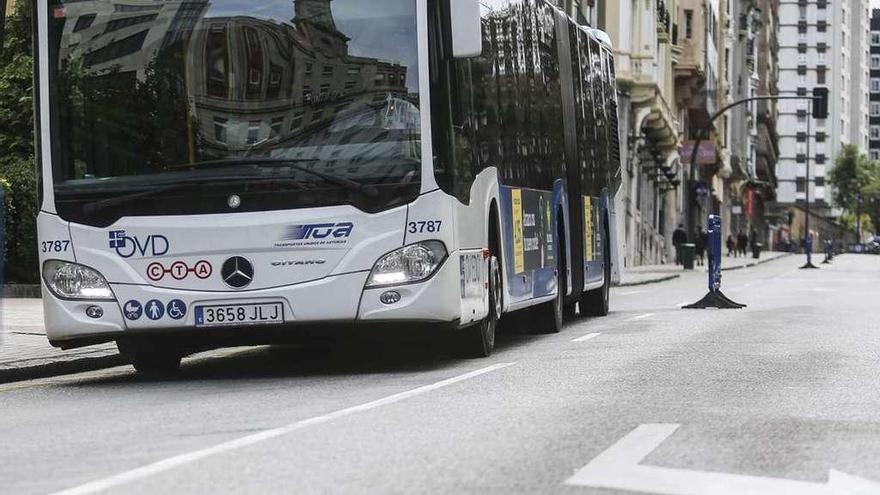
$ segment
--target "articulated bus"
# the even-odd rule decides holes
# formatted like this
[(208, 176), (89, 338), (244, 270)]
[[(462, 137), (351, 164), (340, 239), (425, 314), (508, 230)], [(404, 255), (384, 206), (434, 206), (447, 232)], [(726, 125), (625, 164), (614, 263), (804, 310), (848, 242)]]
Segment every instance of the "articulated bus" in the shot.
[(564, 316), (608, 313), (610, 276), (610, 211), (620, 172), (615, 79), (610, 42), (606, 34), (578, 24), (544, 0), (41, 0), (36, 3), (38, 148), (42, 207), (37, 220), (47, 335), (53, 345), (65, 349), (115, 341), (140, 372), (174, 372), (184, 355), (215, 346), (275, 343), (308, 328), (442, 329), (465, 355), (486, 356), (492, 352), (499, 318), (516, 319), (518, 310), (535, 312), (528, 322), (538, 332), (559, 332)]

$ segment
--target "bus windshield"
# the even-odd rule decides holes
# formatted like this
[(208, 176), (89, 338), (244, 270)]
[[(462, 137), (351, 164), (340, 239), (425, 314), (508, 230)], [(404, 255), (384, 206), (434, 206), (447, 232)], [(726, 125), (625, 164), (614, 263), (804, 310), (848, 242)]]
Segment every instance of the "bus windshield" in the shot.
[[(69, 220), (93, 224), (109, 223), (123, 215), (189, 214), (227, 212), (226, 201), (214, 200), (234, 193), (242, 198), (237, 212), (350, 204), (367, 211), (377, 211), (410, 201), (417, 195), (420, 182), (421, 143), (416, 0), (128, 0), (49, 0), (49, 64), (53, 178), (59, 215)], [(88, 206), (115, 197), (126, 197), (107, 210)], [(182, 181), (201, 182), (204, 187), (181, 188), (167, 187)], [(342, 186), (348, 183), (361, 184), (366, 188)]]

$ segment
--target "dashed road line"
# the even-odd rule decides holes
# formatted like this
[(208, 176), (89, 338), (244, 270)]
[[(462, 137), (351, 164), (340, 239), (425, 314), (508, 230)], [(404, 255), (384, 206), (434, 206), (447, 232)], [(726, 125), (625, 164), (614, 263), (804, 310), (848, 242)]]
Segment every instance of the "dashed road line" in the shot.
[(635, 321), (645, 319), (655, 315), (655, 313), (647, 313), (629, 319), (629, 320), (626, 321)]
[(583, 342), (597, 337), (601, 335), (601, 333), (597, 333), (593, 332), (595, 333), (590, 333), (577, 338), (572, 340), (572, 342)]
[(141, 467), (55, 493), (54, 495), (80, 495), (96, 493), (143, 479), (210, 457), (283, 436), (308, 427), (323, 424), (338, 419), (392, 404), (473, 378), (513, 365), (515, 363), (499, 363), (431, 384), (362, 404), (314, 417), (302, 420), (280, 427), (263, 431), (202, 449), (164, 459)]
[(644, 290), (636, 290), (634, 291), (628, 291), (619, 293), (618, 295), (622, 296), (626, 296), (644, 293), (648, 291)]

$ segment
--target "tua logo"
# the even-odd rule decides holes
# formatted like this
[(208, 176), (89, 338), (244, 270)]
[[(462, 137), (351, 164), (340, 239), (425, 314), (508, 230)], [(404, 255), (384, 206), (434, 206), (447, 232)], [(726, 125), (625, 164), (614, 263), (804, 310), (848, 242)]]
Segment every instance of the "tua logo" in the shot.
[(354, 224), (345, 222), (347, 223), (331, 223), (319, 224), (297, 225), (289, 228), (285, 236), (285, 240), (321, 240), (330, 238), (339, 239), (346, 239), (350, 237), (353, 231)]
[(123, 258), (130, 258), (138, 254), (143, 257), (150, 256), (162, 256), (168, 253), (170, 249), (170, 245), (169, 241), (165, 236), (159, 235), (149, 235), (144, 238), (140, 238), (136, 236), (128, 236), (125, 231), (111, 231), (109, 234), (109, 247), (115, 250), (118, 255)]

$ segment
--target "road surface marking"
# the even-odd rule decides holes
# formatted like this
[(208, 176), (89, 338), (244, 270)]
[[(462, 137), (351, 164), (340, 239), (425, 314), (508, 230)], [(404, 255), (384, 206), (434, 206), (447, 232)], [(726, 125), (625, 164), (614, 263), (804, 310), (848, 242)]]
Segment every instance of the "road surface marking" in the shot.
[(637, 291), (632, 291), (622, 292), (618, 295), (625, 296), (639, 294), (647, 292), (648, 291), (642, 290), (635, 290)]
[(302, 420), (280, 427), (263, 431), (202, 449), (168, 458), (137, 468), (75, 487), (57, 492), (53, 495), (79, 495), (96, 493), (123, 485), (161, 473), (216, 455), (235, 450), (286, 435), (305, 428), (326, 423), (341, 418), (392, 404), (498, 370), (510, 366), (515, 363), (499, 363), (431, 384), (362, 404), (339, 410), (323, 415)]
[(863, 495), (880, 493), (880, 484), (831, 469), (827, 484), (773, 478), (640, 465), (639, 463), (677, 430), (678, 424), (642, 424), (594, 459), (564, 483), (572, 485), (668, 495), (770, 495), (793, 493), (801, 495)]
[(583, 342), (592, 339), (601, 335), (601, 333), (590, 333), (585, 335), (578, 338), (572, 340), (572, 342)]
[(632, 318), (626, 321), (633, 321), (640, 320), (648, 318), (655, 315), (653, 314), (655, 313), (647, 313)]

